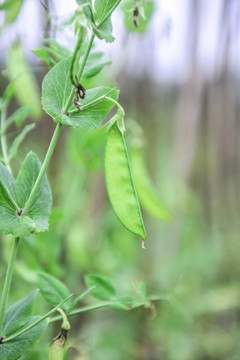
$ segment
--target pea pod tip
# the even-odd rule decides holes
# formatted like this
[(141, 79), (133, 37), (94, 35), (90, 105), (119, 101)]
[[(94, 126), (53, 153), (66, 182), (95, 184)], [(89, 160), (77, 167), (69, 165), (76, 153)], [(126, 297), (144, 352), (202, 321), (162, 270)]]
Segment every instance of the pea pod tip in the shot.
[(144, 244), (145, 239), (142, 239), (142, 249), (146, 250), (145, 243)]

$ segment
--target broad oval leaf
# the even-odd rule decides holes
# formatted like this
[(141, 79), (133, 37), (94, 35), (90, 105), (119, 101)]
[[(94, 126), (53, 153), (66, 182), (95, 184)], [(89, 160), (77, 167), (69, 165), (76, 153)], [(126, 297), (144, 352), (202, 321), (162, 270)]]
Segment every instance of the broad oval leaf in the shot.
[(70, 70), (72, 59), (71, 57), (63, 60), (53, 67), (45, 77), (42, 84), (42, 104), (43, 108), (54, 120), (54, 121), (70, 127), (80, 127), (86, 130), (99, 127), (106, 116), (115, 104), (109, 100), (104, 98), (104, 95), (116, 100), (118, 99), (119, 91), (108, 87), (99, 87), (87, 90), (85, 98), (80, 101), (82, 109), (82, 111), (80, 111), (72, 104), (67, 114), (63, 114), (63, 111), (73, 88), (70, 77)]
[[(45, 273), (38, 273), (38, 285), (41, 294), (47, 302), (53, 306), (56, 306), (71, 295), (70, 291), (69, 290), (64, 284), (57, 279)], [(66, 311), (67, 311), (69, 307), (70, 307), (72, 302), (71, 299), (67, 299), (61, 306), (65, 312)]]
[(26, 325), (26, 324), (29, 320), (31, 316), (32, 311), (32, 307), (34, 299), (37, 293), (37, 291), (35, 291), (23, 299), (19, 301), (7, 309), (4, 320), (3, 331), (3, 337), (7, 337), (14, 333)]

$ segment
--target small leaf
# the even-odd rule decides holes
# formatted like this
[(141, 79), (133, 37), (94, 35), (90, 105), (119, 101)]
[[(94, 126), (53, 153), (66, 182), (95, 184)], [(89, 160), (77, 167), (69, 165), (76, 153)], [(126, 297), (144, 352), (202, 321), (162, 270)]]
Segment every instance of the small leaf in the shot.
[[(47, 302), (53, 306), (57, 306), (60, 303), (65, 299), (71, 295), (71, 294), (68, 288), (61, 282), (55, 278), (45, 273), (38, 273), (38, 285), (41, 294)], [(61, 306), (62, 309), (67, 312), (68, 309), (71, 305), (71, 299), (66, 300)]]
[(24, 139), (27, 134), (35, 127), (35, 124), (30, 124), (26, 126), (22, 131), (14, 140), (10, 148), (9, 149), (9, 155), (8, 157), (9, 161), (16, 156), (17, 152), (18, 152), (18, 148), (21, 143)]
[(85, 281), (88, 287), (94, 287), (91, 292), (94, 297), (96, 298), (104, 301), (109, 300), (115, 297), (116, 293), (116, 291), (112, 283), (107, 279), (101, 276), (92, 274), (90, 274), (85, 276)]
[(14, 81), (13, 81), (9, 83), (4, 92), (2, 98), (4, 103), (8, 102), (10, 100), (14, 93), (14, 85), (15, 87)]
[(47, 50), (43, 49), (36, 49), (32, 51), (34, 52), (32, 53), (34, 53), (39, 57), (48, 65), (51, 67), (53, 67), (56, 63), (51, 57), (48, 53)]
[(2, 132), (6, 131), (6, 130), (11, 124), (15, 122), (18, 128), (19, 127), (20, 127), (26, 118), (30, 113), (32, 109), (28, 106), (23, 106), (16, 110), (7, 120), (4, 124), (3, 129), (2, 127)]
[(31, 316), (32, 311), (32, 307), (34, 299), (37, 293), (37, 291), (35, 291), (25, 298), (19, 301), (18, 302), (7, 309), (5, 316), (3, 328), (3, 337), (7, 337), (24, 327), (29, 320)]
[[(39, 324), (27, 332), (11, 341), (1, 344), (0, 345), (0, 359), (3, 360), (17, 360), (23, 355), (29, 352), (36, 344), (46, 329), (48, 322), (46, 319)], [(26, 324), (26, 327), (38, 320), (39, 317), (32, 317), (30, 321)]]
[(114, 36), (112, 34), (112, 25), (111, 18), (108, 18), (104, 23), (97, 27), (93, 24), (92, 25), (93, 30), (97, 37), (102, 40), (103, 39), (105, 39), (106, 42), (111, 43), (115, 40)]

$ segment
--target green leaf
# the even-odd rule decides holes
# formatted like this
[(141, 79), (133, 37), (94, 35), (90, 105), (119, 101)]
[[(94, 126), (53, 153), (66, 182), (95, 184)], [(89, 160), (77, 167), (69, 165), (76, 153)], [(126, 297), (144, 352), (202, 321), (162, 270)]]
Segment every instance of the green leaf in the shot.
[(34, 153), (30, 152), (26, 157), (20, 170), (16, 182), (15, 180), (6, 167), (0, 164), (0, 230), (4, 231), (7, 234), (12, 234), (17, 237), (22, 237), (27, 236), (34, 232), (45, 231), (48, 227), (48, 219), (50, 212), (52, 200), (50, 187), (46, 175), (44, 177), (32, 204), (27, 214), (21, 215), (21, 209), (23, 209), (26, 202), (37, 178), (41, 165), (37, 157)]
[(101, 51), (96, 53), (94, 53), (89, 56), (88, 61), (86, 65), (83, 73), (82, 76), (83, 79), (87, 79), (97, 75), (103, 68), (106, 64), (107, 65), (111, 63), (111, 61), (98, 62), (99, 59), (102, 55)]
[(56, 63), (48, 53), (47, 50), (43, 49), (36, 49), (32, 51), (34, 52), (32, 53), (34, 53), (43, 60), (44, 60), (45, 63), (51, 67), (53, 67)]
[(40, 97), (38, 86), (36, 79), (29, 66), (28, 65), (20, 45), (19, 43), (12, 46), (8, 54), (7, 67), (9, 79), (15, 83), (14, 90), (15, 88), (15, 94), (19, 104), (24, 105), (30, 106), (32, 108), (31, 115), (35, 118), (39, 118), (41, 114), (41, 108), (39, 99)]
[(13, 81), (9, 83), (6, 88), (4, 92), (2, 97), (3, 101), (3, 103), (7, 103), (10, 100), (14, 93), (14, 85), (15, 87), (14, 81)]
[(154, 10), (154, 2), (152, 1), (140, 1), (139, 8), (139, 13), (138, 20), (139, 26), (135, 28), (133, 21), (133, 13), (135, 5), (135, 1), (133, 0), (124, 0), (121, 7), (124, 13), (124, 23), (127, 30), (131, 32), (142, 33), (146, 31), (153, 14)]
[[(0, 345), (0, 359), (3, 360), (16, 360), (20, 358), (20, 357), (30, 351), (36, 344), (39, 340), (43, 333), (46, 329), (48, 322), (46, 319), (39, 324), (27, 332), (11, 341), (1, 344)], [(40, 317), (32, 317), (30, 321), (26, 324), (26, 327), (37, 320)]]
[(18, 302), (7, 309), (5, 316), (3, 328), (3, 337), (7, 337), (24, 327), (29, 320), (31, 316), (32, 311), (32, 307), (34, 299), (37, 293), (37, 291), (35, 291), (25, 298), (19, 301)]
[(112, 13), (116, 6), (116, 4), (120, 1), (116, 0), (95, 0), (95, 17), (96, 25), (100, 24), (105, 18), (106, 20), (106, 16), (110, 17)]
[(30, 113), (32, 109), (31, 107), (27, 106), (23, 106), (16, 110), (7, 120), (4, 124), (3, 129), (2, 127), (2, 132), (6, 131), (6, 130), (11, 124), (15, 122), (18, 128), (19, 127), (20, 127), (26, 118)]
[(70, 69), (72, 58), (67, 58), (58, 63), (44, 78), (42, 86), (42, 105), (44, 110), (53, 118), (55, 122), (59, 122), (67, 126), (76, 127), (80, 127), (87, 130), (93, 128), (99, 127), (108, 113), (114, 105), (111, 101), (104, 99), (104, 95), (107, 95), (115, 100), (118, 98), (118, 90), (105, 87), (100, 87), (87, 90), (85, 98), (81, 100), (82, 111), (78, 111), (73, 103), (67, 115), (61, 113), (62, 112), (73, 87), (70, 78)]
[[(65, 299), (71, 295), (71, 294), (68, 288), (61, 282), (55, 278), (45, 273), (38, 273), (38, 286), (40, 290), (40, 292), (46, 301), (50, 304), (54, 306), (56, 306), (60, 303)], [(70, 298), (61, 305), (61, 308), (65, 311), (67, 311), (69, 307), (70, 307), (72, 302)]]
[(112, 34), (112, 24), (110, 16), (104, 23), (99, 26), (98, 27), (93, 24), (92, 25), (93, 30), (97, 37), (102, 40), (103, 38), (106, 42), (111, 43), (115, 40), (115, 39), (113, 35)]
[[(41, 167), (41, 164), (37, 157), (33, 152), (29, 152), (26, 157), (22, 165), (16, 180), (15, 189), (15, 194), (17, 202), (19, 207), (23, 209), (25, 204), (28, 199), (33, 187), (35, 183)], [(31, 206), (26, 215), (30, 217), (34, 222), (35, 228), (35, 232), (43, 231), (48, 229), (48, 220), (52, 204), (52, 200), (51, 189), (46, 175), (44, 175), (43, 179), (39, 187)]]
[(92, 295), (96, 298), (104, 301), (113, 299), (116, 295), (116, 291), (112, 283), (107, 279), (101, 276), (92, 274), (90, 274), (85, 276), (85, 281), (88, 287), (94, 287), (91, 292)]
[(27, 216), (19, 216), (17, 215), (17, 211), (5, 203), (0, 203), (0, 230), (1, 230), (6, 234), (11, 234), (16, 237), (23, 237), (28, 236), (35, 231), (35, 225), (33, 220)]
[(35, 127), (35, 124), (30, 124), (26, 126), (22, 131), (14, 140), (10, 148), (9, 149), (9, 155), (8, 157), (9, 161), (16, 156), (18, 149), (19, 146), (24, 139), (27, 134)]

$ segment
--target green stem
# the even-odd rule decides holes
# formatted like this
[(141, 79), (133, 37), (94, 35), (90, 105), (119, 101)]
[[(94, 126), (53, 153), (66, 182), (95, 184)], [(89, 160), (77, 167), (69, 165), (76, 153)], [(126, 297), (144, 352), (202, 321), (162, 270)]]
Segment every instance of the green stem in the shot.
[[(7, 144), (6, 137), (4, 131), (3, 132), (1, 135), (1, 145), (2, 153), (5, 165), (8, 169), (11, 174), (12, 172), (11, 168), (10, 166), (8, 157)], [(6, 120), (6, 108), (4, 105), (1, 112), (1, 131), (4, 127), (4, 124)]]
[(122, 113), (124, 116), (125, 114), (125, 112), (122, 106), (115, 100), (114, 99), (107, 96), (104, 96), (104, 98), (114, 103)]
[(36, 194), (41, 183), (43, 177), (47, 169), (53, 153), (55, 147), (62, 128), (62, 124), (58, 123), (56, 127), (51, 141), (46, 155), (40, 171), (37, 178), (32, 190), (26, 203), (23, 210), (22, 215), (27, 213), (27, 212), (32, 204), (34, 198)]
[[(79, 69), (78, 74), (78, 79), (80, 79), (87, 61), (87, 59), (89, 55), (95, 36), (94, 32), (93, 34), (92, 32), (90, 39), (85, 53)], [(63, 108), (63, 112), (65, 115), (68, 111), (68, 110), (72, 104), (74, 95), (74, 87), (73, 87), (67, 101), (64, 110)]]
[[(109, 302), (105, 302), (107, 303), (97, 304), (95, 305), (82, 307), (75, 310), (74, 310), (68, 314), (68, 317), (71, 316), (85, 312), (90, 311), (96, 309), (98, 309), (110, 306), (113, 303)], [(49, 320), (49, 324), (53, 323), (62, 319), (62, 316), (56, 316)]]
[(100, 22), (101, 23), (95, 25), (99, 28), (107, 19), (108, 19), (115, 9), (119, 4), (121, 1), (122, 0), (118, 0), (114, 5), (108, 12)]
[(10, 289), (12, 276), (14, 264), (19, 244), (19, 238), (14, 238), (12, 246), (9, 261), (6, 275), (2, 293), (0, 309), (0, 337), (2, 334), (4, 319), (9, 292)]

